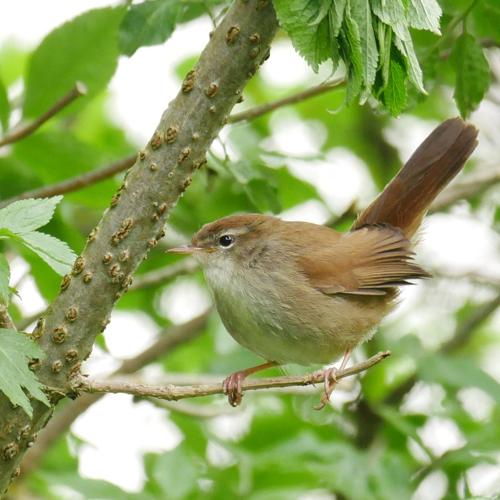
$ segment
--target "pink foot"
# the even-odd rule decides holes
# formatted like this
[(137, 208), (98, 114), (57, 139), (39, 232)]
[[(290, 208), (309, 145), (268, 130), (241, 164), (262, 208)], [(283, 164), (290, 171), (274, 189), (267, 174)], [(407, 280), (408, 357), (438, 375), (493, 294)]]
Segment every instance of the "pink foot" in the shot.
[(331, 367), (324, 370), (324, 391), (321, 397), (320, 402), (314, 409), (319, 410), (323, 409), (329, 402), (332, 393), (338, 381), (336, 376), (339, 371), (336, 367)]
[(241, 402), (243, 397), (242, 388), (242, 383), (248, 374), (244, 371), (239, 371), (232, 374), (225, 379), (222, 384), (224, 394), (228, 395), (228, 401), (230, 405), (234, 407), (238, 406)]

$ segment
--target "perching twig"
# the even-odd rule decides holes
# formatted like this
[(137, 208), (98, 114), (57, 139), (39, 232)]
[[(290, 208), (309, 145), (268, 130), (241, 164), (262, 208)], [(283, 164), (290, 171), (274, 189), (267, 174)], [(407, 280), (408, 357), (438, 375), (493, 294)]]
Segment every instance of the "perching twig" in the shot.
[[(188, 386), (176, 386), (172, 385), (162, 386), (150, 386), (111, 380), (105, 381), (89, 380), (81, 376), (75, 383), (75, 390), (90, 393), (125, 393), (143, 397), (152, 397), (172, 401), (188, 398), (219, 394), (223, 394), (222, 384), (204, 384)], [(315, 372), (304, 376), (286, 376), (243, 381), (242, 387), (243, 391), (284, 387), (297, 386), (304, 386), (321, 383), (324, 379), (324, 372)], [(379, 352), (379, 353), (364, 361), (336, 373), (336, 378), (341, 379), (365, 371), (377, 364), (390, 355), (390, 351)]]
[[(187, 343), (203, 333), (204, 329), (211, 312), (210, 308), (201, 314), (183, 324), (171, 326), (160, 333), (158, 339), (149, 347), (134, 357), (124, 360), (121, 365), (112, 375), (129, 375), (138, 371), (152, 362), (166, 355), (174, 350), (179, 346)], [(34, 445), (27, 453), (22, 463), (22, 472), (25, 474), (37, 468), (40, 461), (47, 451), (70, 427), (77, 417), (83, 413), (103, 396), (103, 394), (84, 394), (68, 404), (54, 415), (47, 425), (40, 433)]]
[(74, 177), (52, 185), (42, 187), (32, 190), (24, 192), (9, 199), (0, 202), (0, 207), (5, 206), (15, 201), (31, 198), (41, 198), (48, 197), (75, 191), (93, 184), (110, 177), (131, 167), (134, 163), (136, 159), (136, 154), (117, 161), (107, 166)]
[(9, 144), (16, 142), (32, 134), (42, 125), (79, 97), (85, 95), (87, 91), (86, 87), (83, 83), (77, 82), (71, 90), (43, 114), (32, 122), (20, 127), (16, 130), (14, 130), (0, 139), (0, 147)]
[(345, 82), (345, 78), (340, 78), (310, 88), (287, 97), (268, 103), (231, 115), (228, 119), (228, 123), (233, 123), (252, 120), (274, 110), (284, 106), (297, 103), (321, 94), (344, 86)]

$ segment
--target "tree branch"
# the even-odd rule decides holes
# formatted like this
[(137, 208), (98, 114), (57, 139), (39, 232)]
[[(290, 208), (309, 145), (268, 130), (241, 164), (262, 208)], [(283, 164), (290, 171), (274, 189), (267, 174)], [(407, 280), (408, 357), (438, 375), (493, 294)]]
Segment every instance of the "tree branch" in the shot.
[[(158, 339), (148, 348), (134, 357), (124, 360), (119, 368), (109, 376), (126, 375), (133, 374), (154, 361), (167, 355), (178, 347), (187, 343), (202, 334), (211, 312), (211, 308), (198, 316), (183, 324), (169, 327), (159, 334)], [(103, 394), (85, 394), (70, 402), (53, 416), (41, 433), (33, 447), (29, 449), (22, 463), (22, 471), (23, 475), (35, 469), (46, 452), (57, 440), (63, 434), (67, 431), (76, 419), (103, 396)]]
[(12, 131), (0, 139), (0, 147), (16, 142), (32, 134), (41, 126), (51, 118), (73, 102), (77, 98), (86, 94), (87, 90), (84, 84), (78, 81), (73, 88), (42, 115), (33, 121)]
[(305, 90), (284, 98), (268, 103), (231, 115), (228, 120), (229, 124), (245, 121), (249, 121), (259, 117), (267, 113), (288, 105), (297, 103), (316, 96), (330, 91), (334, 89), (342, 88), (345, 84), (345, 78), (340, 78), (326, 83), (323, 83)]
[[(153, 397), (169, 401), (176, 401), (182, 399), (219, 394), (223, 394), (222, 383), (185, 386), (170, 385), (166, 386), (150, 386), (111, 380), (103, 381), (90, 380), (80, 377), (75, 383), (75, 390), (90, 393), (125, 393), (141, 397)], [(306, 386), (320, 383), (324, 381), (324, 372), (322, 371), (302, 376), (286, 376), (253, 380), (245, 380), (242, 385), (242, 391), (299, 386)], [(336, 373), (336, 379), (341, 379), (365, 371), (377, 364), (390, 355), (389, 350), (377, 354), (366, 360)]]
[(104, 167), (97, 169), (51, 185), (42, 187), (21, 193), (20, 194), (0, 202), (0, 208), (5, 206), (15, 201), (31, 198), (43, 198), (72, 192), (91, 185), (108, 178), (131, 167), (135, 163), (136, 155), (121, 159)]
[[(163, 235), (163, 228), (169, 212), (189, 185), (196, 170), (204, 164), (206, 151), (220, 130), (248, 80), (256, 71), (265, 58), (278, 25), (272, 3), (259, 0), (249, 0), (245, 2), (234, 2), (214, 32), (195, 67), (188, 73), (176, 98), (170, 103), (149, 143), (139, 154), (137, 160), (98, 225), (90, 234), (85, 249), (75, 262), (71, 275), (65, 277), (59, 294), (40, 321), (34, 334), (46, 356), (32, 366), (41, 382), (48, 387), (59, 387), (61, 394), (50, 394), (53, 405), (71, 390), (71, 381), (79, 371), (81, 362), (88, 357), (96, 336), (105, 326), (115, 302), (128, 289), (133, 272)], [(0, 395), (0, 493), (5, 491), (28, 446), (35, 439), (35, 435), (48, 421), (54, 410), (37, 401), (32, 401), (33, 417), (31, 422), (22, 409), (13, 407), (4, 395)]]

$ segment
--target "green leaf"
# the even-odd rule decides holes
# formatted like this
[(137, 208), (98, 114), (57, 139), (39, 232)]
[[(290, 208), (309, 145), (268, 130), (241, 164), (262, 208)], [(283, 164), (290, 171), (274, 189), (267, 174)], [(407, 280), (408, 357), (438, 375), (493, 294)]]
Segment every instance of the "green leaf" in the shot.
[(471, 360), (467, 358), (454, 358), (447, 356), (437, 354), (425, 356), (420, 360), (418, 368), (420, 374), (424, 380), (438, 382), (457, 389), (474, 386), (482, 390), (488, 394), (495, 400), (497, 404), (500, 404), (500, 384), (492, 377), (482, 370)]
[(31, 358), (42, 358), (44, 354), (40, 347), (32, 341), (25, 335), (9, 329), (0, 329), (0, 389), (8, 398), (13, 404), (21, 406), (30, 417), (32, 416), (32, 409), (28, 398), (22, 388), (24, 388), (34, 397), (48, 406), (51, 405), (42, 390), (42, 386), (33, 373), (28, 367), (28, 360)]
[(411, 38), (404, 40), (397, 36), (395, 38), (395, 44), (405, 59), (407, 70), (410, 80), (417, 89), (423, 94), (427, 94), (423, 84), (423, 77), (421, 68), (417, 57), (414, 48)]
[(63, 196), (56, 196), (51, 198), (21, 200), (14, 202), (0, 210), (0, 228), (5, 228), (17, 234), (33, 231), (47, 224), (51, 219), (57, 205), (61, 200)]
[(329, 13), (333, 0), (320, 0), (319, 12), (318, 13), (317, 18), (308, 25), (313, 26), (319, 24)]
[(406, 83), (407, 74), (403, 64), (397, 57), (392, 57), (389, 62), (388, 80), (383, 93), (383, 98), (385, 106), (393, 116), (398, 116), (406, 107), (408, 97)]
[(345, 9), (346, 4), (347, 0), (334, 0), (329, 12), (329, 18), (330, 36), (336, 38), (339, 34), (343, 21)]
[(105, 87), (115, 72), (118, 56), (117, 33), (124, 11), (123, 7), (90, 10), (57, 28), (49, 33), (34, 52), (29, 63), (27, 72), (24, 111), (24, 116), (37, 116), (44, 112), (71, 89), (78, 80), (87, 86), (87, 98), (95, 95)]
[(10, 271), (9, 264), (7, 260), (3, 254), (0, 254), (0, 303), (6, 305), (8, 304), (10, 295), (9, 280), (10, 282)]
[(427, 30), (439, 35), (441, 34), (440, 29), (440, 18), (442, 14), (442, 11), (440, 6), (436, 0), (412, 0), (409, 2), (408, 15), (410, 26), (417, 29)]
[(3, 82), (2, 78), (0, 78), (0, 124), (4, 133), (8, 128), (10, 112), (10, 106), (8, 98), (7, 90)]
[(189, 494), (198, 486), (196, 481), (199, 476), (199, 471), (192, 458), (186, 452), (182, 444), (176, 448), (158, 457), (153, 469), (153, 477), (161, 488), (166, 498), (173, 499), (182, 499), (187, 498)]
[(411, 38), (403, 4), (401, 0), (372, 0), (371, 4), (374, 13), (381, 21), (390, 26), (398, 37), (403, 40), (408, 40)]
[(177, 0), (147, 0), (139, 4), (135, 4), (131, 5), (124, 18), (120, 26), (118, 42), (121, 53), (130, 56), (134, 54), (137, 49), (143, 46), (149, 46), (163, 43), (170, 37), (175, 28), (181, 6)]
[(362, 56), (363, 77), (365, 89), (369, 92), (375, 80), (379, 57), (375, 35), (373, 30), (370, 4), (368, 0), (350, 0), (350, 11), (353, 20), (357, 25), (360, 37)]
[(273, 4), (276, 10), (277, 16), (281, 25), (289, 35), (293, 45), (300, 55), (305, 59), (315, 72), (317, 72), (320, 64), (328, 59), (332, 52), (329, 29), (329, 22), (326, 16), (317, 24), (314, 22), (322, 15), (320, 2), (305, 2), (302, 0), (275, 0)]
[(363, 82), (363, 56), (361, 46), (361, 39), (358, 27), (356, 23), (352, 18), (347, 8), (346, 10), (343, 29), (340, 34), (340, 47), (343, 59), (346, 63), (347, 67), (348, 81), (347, 85), (346, 100), (348, 104), (353, 102), (356, 97), (360, 94)]
[(18, 235), (24, 245), (33, 251), (41, 258), (57, 273), (61, 275), (67, 274), (70, 271), (76, 256), (66, 243), (50, 235), (36, 231), (25, 233)]
[(490, 86), (491, 80), (489, 65), (482, 48), (472, 35), (464, 33), (456, 40), (451, 56), (451, 60), (456, 72), (456, 79), (454, 97), (458, 108), (462, 116), (466, 117), (477, 108), (484, 96)]

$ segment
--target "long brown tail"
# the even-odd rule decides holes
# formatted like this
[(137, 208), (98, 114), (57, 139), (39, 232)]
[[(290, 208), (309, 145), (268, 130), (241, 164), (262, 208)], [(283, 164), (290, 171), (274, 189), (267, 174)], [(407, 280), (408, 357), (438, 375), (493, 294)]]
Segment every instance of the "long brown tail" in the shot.
[(429, 206), (442, 189), (451, 181), (460, 170), (477, 145), (477, 128), (455, 117), (444, 122), (435, 129), (418, 148), (400, 171), (368, 208), (361, 213), (355, 223), (353, 229), (366, 225), (385, 223), (401, 229), (407, 238), (411, 238), (417, 230)]

